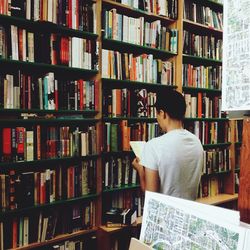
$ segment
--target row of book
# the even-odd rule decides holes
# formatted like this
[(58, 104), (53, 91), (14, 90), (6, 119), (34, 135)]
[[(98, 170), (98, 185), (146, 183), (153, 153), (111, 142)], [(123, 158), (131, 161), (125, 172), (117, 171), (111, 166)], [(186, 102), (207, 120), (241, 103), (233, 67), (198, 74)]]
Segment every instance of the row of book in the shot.
[(105, 196), (104, 212), (105, 211), (107, 211), (111, 208), (132, 209), (134, 209), (137, 211), (137, 215), (138, 217), (142, 216), (144, 200), (144, 195), (141, 191), (140, 189), (128, 189), (130, 190), (125, 190), (121, 192), (113, 192)]
[[(109, 91), (106, 91), (103, 100), (103, 113), (108, 117), (141, 117), (156, 118), (156, 110), (153, 106), (156, 101), (156, 93), (149, 92), (145, 89), (130, 90), (126, 88), (120, 89), (109, 89)], [(132, 102), (136, 105), (131, 105)]]
[(91, 239), (83, 239), (85, 240), (80, 239), (76, 239), (68, 240), (52, 246), (50, 248), (46, 248), (46, 249), (55, 250), (81, 250), (96, 249), (96, 243), (94, 237), (89, 238)]
[(137, 172), (132, 166), (130, 156), (126, 155), (122, 157), (111, 157), (107, 160), (104, 162), (103, 175), (103, 185), (104, 189), (108, 189), (117, 188), (121, 187), (125, 185), (133, 185), (138, 184), (138, 179)]
[(210, 8), (210, 7), (199, 4), (189, 0), (185, 0), (184, 2), (183, 0), (184, 6), (183, 18), (186, 19), (217, 29), (222, 30), (223, 28), (223, 13), (221, 12), (215, 11)]
[(210, 35), (209, 36), (203, 35), (198, 35), (184, 29), (183, 34), (183, 53), (186, 54), (201, 57), (217, 60), (222, 60), (222, 48), (223, 44), (222, 40)]
[(2, 128), (1, 133), (2, 134), (1, 141), (2, 162), (11, 162), (30, 161), (44, 159), (67, 157), (82, 156), (96, 154), (97, 150), (96, 143), (96, 130), (95, 126), (89, 126), (80, 131), (79, 127), (71, 128), (69, 126), (57, 127), (44, 127), (39, 125), (27, 128), (25, 127), (6, 127)]
[(121, 0), (117, 2), (119, 2), (122, 4), (130, 6), (133, 8), (142, 10), (151, 14), (159, 15), (168, 17), (172, 19), (177, 19), (177, 0), (168, 0), (164, 1), (158, 0)]
[(0, 107), (6, 109), (29, 109), (52, 110), (82, 110), (95, 109), (98, 102), (96, 104), (95, 92), (95, 88), (98, 88), (96, 81), (85, 81), (81, 79), (75, 81), (59, 80), (55, 79), (54, 73), (50, 72), (43, 77), (37, 77), (25, 74), (19, 71), (15, 74), (0, 74)]
[(45, 21), (52, 22), (56, 24), (65, 26), (74, 29), (92, 32), (96, 32), (96, 4), (88, 3), (83, 0), (70, 0), (66, 1), (58, 0), (25, 0), (21, 1), (15, 0), (2, 0), (0, 4), (0, 14), (24, 18), (29, 20), (38, 21)]
[(89, 229), (95, 226), (95, 204), (91, 201), (75, 205), (68, 206), (58, 209), (48, 209), (45, 211), (36, 212), (28, 214), (18, 216), (11, 219), (7, 219), (1, 222), (0, 227), (1, 239), (3, 239), (0, 249), (14, 249), (18, 247), (23, 247), (28, 245), (32, 243), (40, 242), (44, 242), (53, 238), (59, 235), (71, 233), (86, 229)]
[(159, 59), (155, 59), (152, 54), (143, 54), (138, 56), (134, 54), (126, 53), (121, 53), (117, 51), (108, 50), (102, 49), (102, 77), (107, 78), (123, 80), (137, 81), (151, 83), (157, 83), (165, 85), (175, 85), (175, 64), (172, 60), (167, 61), (163, 61)]
[(68, 37), (54, 34), (34, 32), (12, 25), (9, 27), (0, 26), (0, 57), (7, 59), (43, 63), (55, 65), (62, 65), (85, 69), (95, 69), (97, 63), (95, 56), (96, 45), (94, 41), (77, 37)]
[(222, 66), (206, 66), (202, 65), (198, 66), (195, 66), (191, 64), (183, 64), (182, 69), (182, 82), (183, 86), (188, 87), (203, 88), (216, 89), (221, 90), (222, 86)]
[(212, 149), (204, 151), (204, 161), (203, 174), (207, 174), (218, 173), (231, 170), (230, 151), (229, 149)]
[(221, 101), (221, 97), (217, 96), (209, 96), (205, 93), (200, 92), (197, 94), (184, 94), (185, 99), (186, 103), (186, 110), (185, 117), (190, 118), (221, 118), (222, 116), (221, 105), (222, 105)]
[(208, 121), (189, 121), (184, 123), (184, 127), (191, 132), (197, 136), (200, 140), (202, 144), (212, 144), (223, 143), (227, 143), (231, 141), (230, 131), (230, 127), (227, 121), (212, 122)]
[(173, 52), (177, 53), (178, 30), (174, 29), (169, 29), (163, 26), (162, 25), (160, 20), (149, 22), (145, 21), (143, 16), (137, 18), (131, 17), (117, 13), (117, 9), (112, 9), (110, 10), (104, 10), (103, 15), (103, 19), (104, 37), (108, 39), (112, 39), (134, 44)]
[(123, 120), (118, 123), (105, 122), (103, 132), (104, 137), (103, 147), (103, 151), (106, 152), (128, 151), (130, 151), (130, 147), (129, 142), (132, 141), (147, 141), (159, 135), (160, 133), (160, 129), (158, 123), (152, 123), (140, 122), (129, 124), (127, 120)]
[(217, 195), (221, 193), (224, 193), (223, 182), (222, 178), (221, 178), (218, 176), (202, 176), (199, 188), (198, 194), (198, 198), (207, 197), (212, 197)]
[(18, 173), (14, 170), (10, 170), (8, 174), (0, 174), (0, 185), (1, 189), (0, 198), (1, 203), (0, 208), (2, 211), (11, 210), (35, 206), (62, 200), (70, 199), (96, 192), (96, 161), (92, 160), (87, 161), (83, 161), (77, 164), (66, 166), (57, 165), (55, 169), (49, 169), (39, 172), (36, 171), (32, 172), (28, 172)]

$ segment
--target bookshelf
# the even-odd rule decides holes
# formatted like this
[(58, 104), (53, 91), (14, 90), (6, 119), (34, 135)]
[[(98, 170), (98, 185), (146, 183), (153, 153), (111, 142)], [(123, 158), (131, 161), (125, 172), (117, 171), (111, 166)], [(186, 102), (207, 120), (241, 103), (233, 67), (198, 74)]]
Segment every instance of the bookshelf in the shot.
[[(139, 98), (151, 100), (143, 105), (150, 107), (154, 100), (156, 91), (174, 88), (197, 101), (205, 99), (207, 103), (212, 103), (213, 109), (206, 108), (206, 115), (201, 115), (205, 108), (201, 106), (185, 119), (185, 127), (192, 129), (208, 130), (220, 127), (216, 138), (209, 140), (211, 134), (204, 135), (203, 144), (210, 157), (215, 158), (219, 155), (228, 162), (219, 168), (215, 167), (207, 169), (206, 178), (219, 178), (224, 188), (223, 192), (215, 196), (199, 198), (199, 202), (216, 205), (230, 204), (236, 201), (238, 196), (235, 192), (235, 175), (238, 171), (237, 164), (241, 141), (235, 139), (236, 121), (230, 121), (219, 113), (219, 100), (221, 96), (221, 44), (223, 32), (220, 21), (223, 5), (215, 1), (186, 0), (182, 1), (168, 1), (171, 7), (168, 14), (159, 12), (154, 7), (155, 1), (151, 0), (148, 7), (143, 6), (143, 1), (130, 1), (130, 7), (126, 1), (99, 0), (95, 1), (70, 0), (69, 3), (78, 3), (84, 6), (75, 18), (73, 13), (62, 11), (66, 6), (59, 5), (57, 19), (50, 10), (57, 11), (54, 4), (65, 1), (49, 1), (39, 0), (35, 2), (45, 2), (51, 7), (39, 14), (34, 6), (34, 13), (24, 11), (22, 4), (28, 1), (13, 1), (20, 5), (20, 12), (7, 11), (7, 1), (0, 2), (0, 131), (2, 136), (4, 128), (15, 129), (21, 127), (37, 136), (39, 129), (45, 139), (41, 139), (42, 148), (55, 139), (49, 130), (69, 129), (69, 136), (77, 140), (77, 134), (91, 133), (95, 127), (94, 140), (96, 147), (94, 151), (82, 154), (69, 153), (62, 156), (38, 157), (35, 152), (32, 160), (12, 161), (0, 161), (0, 183), (8, 182), (8, 178), (21, 178), (24, 173), (32, 173), (36, 176), (50, 171), (51, 180), (61, 172), (67, 176), (80, 170), (83, 163), (95, 167), (94, 176), (91, 181), (89, 191), (74, 197), (68, 196), (39, 204), (34, 204), (14, 209), (2, 209), (0, 213), (0, 236), (12, 231), (10, 239), (0, 249), (10, 248), (19, 249), (54, 249), (61, 244), (82, 244), (88, 249), (121, 249), (127, 245), (135, 227), (112, 229), (105, 227), (105, 212), (112, 206), (128, 207), (142, 205), (143, 199), (138, 182), (138, 178), (132, 170), (131, 161), (134, 157), (128, 143), (129, 139), (134, 140), (147, 140), (159, 134), (154, 109), (137, 106)], [(18, 236), (13, 244), (14, 227), (27, 223), (27, 218), (32, 214), (28, 222), (38, 221), (40, 217), (49, 218), (46, 211), (59, 211), (62, 218), (80, 209), (84, 209), (87, 222), (79, 228), (56, 232), (53, 237), (43, 240), (31, 239), (21, 244)], [(21, 94), (22, 98), (9, 107), (11, 95), (7, 98), (1, 93), (6, 93), (4, 79), (11, 81), (13, 75), (13, 87), (21, 87), (24, 81), (27, 89)], [(58, 102), (56, 107), (44, 107), (45, 94), (41, 96), (39, 88), (34, 88), (34, 93), (28, 89), (40, 84), (43, 91), (45, 81), (52, 76), (51, 91), (45, 101)], [(197, 12), (201, 6), (205, 6), (218, 21), (210, 20), (199, 20), (201, 14), (190, 15), (192, 3), (196, 5)], [(190, 46), (190, 37), (195, 38), (198, 44), (200, 40), (210, 42), (211, 46), (218, 47), (215, 54), (208, 50), (196, 50), (194, 46)], [(71, 51), (78, 51), (79, 41), (84, 43), (81, 61), (91, 62), (87, 65), (68, 58), (78, 56)], [(27, 41), (27, 49), (23, 47), (24, 41), (19, 39), (21, 32), (26, 35), (33, 34), (35, 39)], [(86, 85), (92, 100), (85, 100), (78, 90)], [(2, 159), (4, 140), (0, 139), (0, 154)], [(194, 81), (196, 74), (203, 75), (203, 81)], [(121, 20), (125, 20), (128, 24), (122, 27)], [(115, 177), (119, 170), (122, 178)], [(7, 51), (1, 47), (6, 42)], [(191, 72), (195, 72), (192, 78), (188, 77)], [(35, 136), (33, 144), (38, 144)], [(78, 102), (72, 102), (77, 96)], [(108, 243), (105, 247), (103, 241)]]
[[(162, 16), (140, 9), (142, 0), (137, 7), (135, 2), (130, 7), (124, 2), (119, 3), (114, 1), (104, 0), (102, 4), (102, 98), (103, 144), (103, 177), (102, 208), (104, 226), (100, 227), (99, 234), (105, 244), (100, 243), (101, 249), (127, 249), (131, 233), (132, 227), (127, 227), (114, 230), (105, 226), (105, 212), (109, 210), (111, 206), (120, 208), (133, 207), (137, 210), (137, 215), (141, 215), (141, 207), (143, 203), (143, 197), (140, 190), (137, 173), (132, 168), (131, 162), (135, 156), (129, 147), (129, 140), (148, 140), (158, 135), (159, 131), (157, 124), (155, 110), (151, 107), (155, 99), (155, 92), (160, 89), (177, 88), (176, 59), (178, 53), (177, 48), (178, 36), (177, 32), (176, 19), (177, 12)], [(138, 107), (139, 100), (149, 100), (143, 102), (142, 106)], [(163, 68), (167, 69), (168, 75), (164, 75)], [(178, 4), (177, 1), (166, 1), (170, 3)], [(122, 25), (120, 20), (124, 21)]]
[[(205, 151), (206, 167), (202, 172), (206, 173), (202, 176), (200, 193), (201, 197), (196, 200), (207, 204), (220, 205), (227, 205), (236, 200), (238, 196), (235, 194), (234, 181), (235, 162), (234, 147), (234, 127), (231, 121), (220, 113), (221, 84), (222, 62), (222, 52), (221, 54), (223, 29), (222, 20), (223, 4), (213, 1), (199, 1), (185, 0), (181, 8), (182, 14), (179, 21), (183, 31), (182, 36), (183, 41), (181, 58), (182, 70), (182, 91), (188, 104), (190, 104), (186, 114), (185, 127), (195, 133), (201, 140)], [(218, 136), (223, 134), (223, 137)], [(208, 51), (208, 48), (212, 49)]]
[[(61, 1), (31, 1), (25, 1), (0, 1), (0, 86), (1, 90), (0, 103), (0, 131), (1, 135), (0, 144), (1, 165), (0, 178), (1, 185), (0, 224), (0, 249), (57, 249), (61, 246), (79, 247), (83, 245), (85, 249), (96, 249), (97, 242), (96, 237), (100, 215), (98, 208), (100, 199), (98, 185), (99, 171), (98, 163), (100, 155), (98, 130), (100, 126), (99, 105), (99, 53), (98, 49), (99, 35), (97, 24), (101, 21), (96, 17), (101, 4), (93, 1), (69, 1), (73, 5), (67, 6)], [(79, 12), (75, 13), (71, 7), (77, 8)]]

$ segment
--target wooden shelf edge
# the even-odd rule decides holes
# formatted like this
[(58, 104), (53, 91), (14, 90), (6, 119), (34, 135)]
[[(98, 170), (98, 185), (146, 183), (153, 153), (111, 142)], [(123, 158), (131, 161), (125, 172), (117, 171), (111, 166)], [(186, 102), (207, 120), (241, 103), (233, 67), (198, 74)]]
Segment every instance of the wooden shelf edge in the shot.
[(195, 201), (198, 202), (209, 205), (217, 205), (221, 204), (226, 203), (237, 200), (238, 198), (238, 194), (218, 194), (218, 195), (211, 197), (199, 198)]
[(183, 19), (183, 23), (189, 24), (193, 26), (197, 26), (197, 27), (205, 29), (210, 31), (211, 32), (215, 32), (223, 34), (223, 31), (219, 29), (209, 26), (196, 22), (186, 19)]
[(32, 243), (27, 246), (19, 247), (20, 248), (15, 248), (15, 250), (23, 250), (34, 249), (38, 247), (40, 247), (57, 243), (61, 241), (67, 240), (73, 238), (84, 235), (94, 233), (98, 232), (97, 231), (97, 227), (95, 227), (95, 228), (87, 230), (83, 230), (73, 233), (69, 234), (65, 234), (57, 236), (54, 238), (50, 240), (43, 242)]
[(172, 19), (166, 16), (154, 14), (155, 13), (151, 13), (138, 9), (134, 8), (129, 5), (126, 5), (115, 1), (109, 0), (102, 0), (102, 3), (105, 4), (115, 7), (121, 8), (121, 9), (133, 12), (137, 14), (140, 14), (144, 16), (153, 19), (151, 18), (157, 19), (161, 19), (159, 20), (167, 22), (171, 23), (177, 21), (174, 19)]

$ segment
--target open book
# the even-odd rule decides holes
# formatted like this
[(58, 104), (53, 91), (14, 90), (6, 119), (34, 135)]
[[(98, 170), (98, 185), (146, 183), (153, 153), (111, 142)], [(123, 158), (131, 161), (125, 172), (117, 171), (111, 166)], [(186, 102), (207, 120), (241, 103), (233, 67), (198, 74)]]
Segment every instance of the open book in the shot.
[(146, 143), (145, 141), (130, 141), (130, 145), (133, 151), (137, 158), (138, 157), (140, 159), (141, 159), (141, 155), (144, 147)]
[(152, 192), (146, 191), (145, 198), (142, 225), (140, 237), (140, 241), (148, 245), (153, 249), (182, 249), (189, 250), (193, 249), (230, 250), (250, 250), (250, 231), (249, 224), (245, 224), (240, 222), (239, 212), (219, 207), (203, 204), (196, 202)]

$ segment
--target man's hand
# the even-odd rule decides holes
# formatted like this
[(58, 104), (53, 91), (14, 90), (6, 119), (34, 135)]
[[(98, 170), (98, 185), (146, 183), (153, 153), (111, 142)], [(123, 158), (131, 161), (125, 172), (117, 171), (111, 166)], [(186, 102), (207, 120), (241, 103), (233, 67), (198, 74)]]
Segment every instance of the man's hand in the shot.
[(143, 166), (139, 163), (140, 161), (141, 160), (137, 157), (133, 160), (132, 164), (133, 168), (139, 172), (142, 170), (143, 170)]

